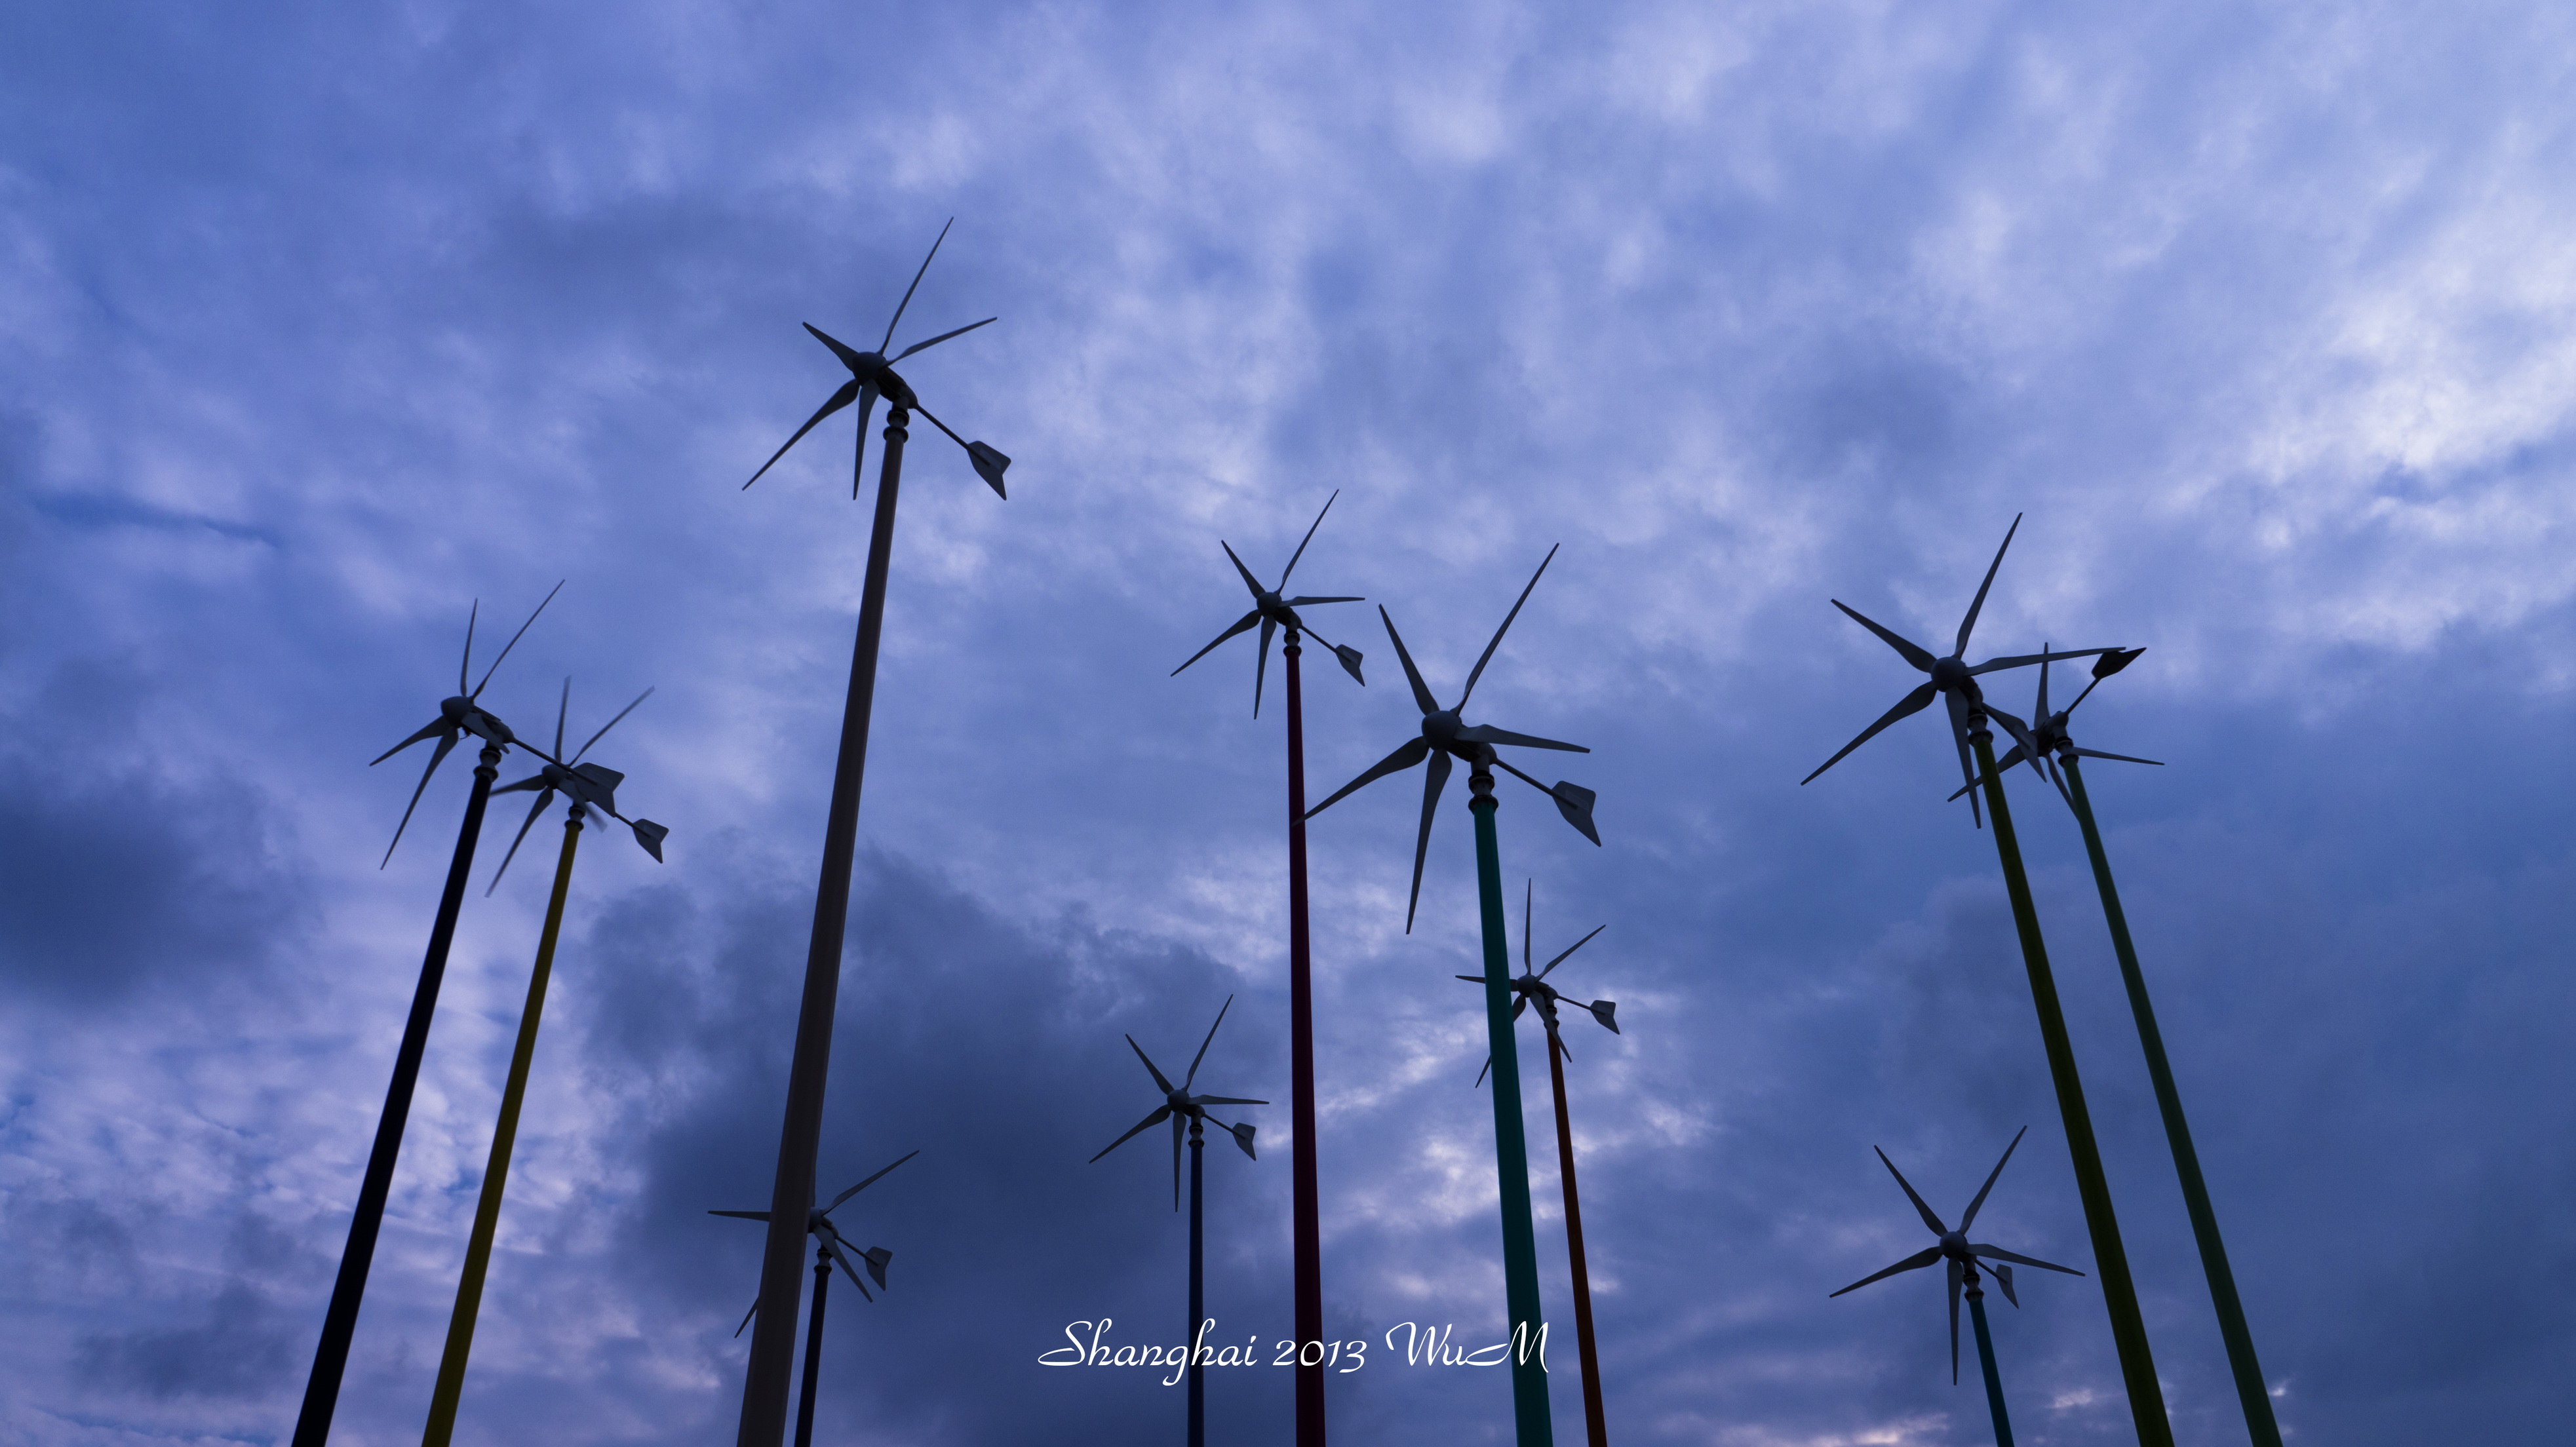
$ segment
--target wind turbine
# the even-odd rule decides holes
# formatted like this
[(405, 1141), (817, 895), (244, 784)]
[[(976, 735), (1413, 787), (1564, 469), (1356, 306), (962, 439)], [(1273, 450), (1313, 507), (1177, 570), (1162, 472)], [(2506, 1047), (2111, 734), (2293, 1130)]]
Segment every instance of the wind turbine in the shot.
[(2121, 671), (2145, 650), (2104, 653), (2093, 665), (2091, 682), (2063, 711), (2050, 711), (2048, 666), (2043, 664), (2030, 738), (1998, 760), (1997, 770), (2008, 770), (2025, 758), (2046, 768), (2079, 824), (2136, 1024), (2221, 1330), (2251, 1441), (2259, 1447), (2281, 1447), (2281, 1435), (2140, 966), (2078, 762), (2082, 757), (2153, 765), (2155, 761), (2080, 747), (2070, 738), (2069, 717), (2102, 679)]
[(2135, 1427), (2143, 1447), (2171, 1447), (2172, 1436), (2076, 1064), (1996, 762), (1988, 717), (2000, 720), (2021, 740), (2028, 728), (1985, 702), (1975, 677), (2001, 668), (2112, 653), (2112, 648), (2051, 652), (1996, 660), (1971, 668), (1961, 662), (1970, 632), (2019, 521), (2018, 515), (1964, 619), (1952, 655), (1942, 660), (1836, 601), (1836, 606), (1876, 634), (1915, 667), (1933, 676), (1802, 781), (1807, 783), (1897, 719), (1926, 707), (1936, 690), (1949, 698), (1953, 736), (1962, 741), (1962, 771), (1972, 784), (1980, 779), (2033, 997)]
[(2017, 1135), (1968, 1207), (1955, 1231), (1945, 1225), (1881, 1150), (1874, 1149), (1905, 1192), (1927, 1227), (1940, 1239), (1938, 1243), (1828, 1295), (1830, 1299), (1894, 1275), (1946, 1261), (1950, 1307), (1950, 1339), (1954, 1386), (1958, 1379), (1958, 1308), (1963, 1289), (1969, 1303), (1997, 1446), (2012, 1447), (2012, 1439), (1979, 1281), (1980, 1266), (1994, 1275), (2008, 1302), (2018, 1307), (2009, 1262), (2080, 1276), (2085, 1273), (1986, 1244), (1968, 1242), (1967, 1235), (1979, 1210), (2027, 1128)]
[(416, 743), (435, 740), (437, 744), (393, 838), (396, 845), (437, 767), (467, 733), (483, 740), (469, 796), (355, 1209), (292, 1440), (293, 1447), (323, 1447), (328, 1435), (401, 1142), (490, 790), (506, 748), (514, 744), (542, 757), (544, 752), (516, 739), (506, 724), (479, 704), (480, 695), (501, 663), (562, 586), (560, 581), (488, 667), (481, 681), (468, 688), (473, 632), (479, 616), (479, 598), (471, 608), (457, 694), (440, 701), (438, 716), (372, 762), (378, 764)]
[[(1179, 1173), (1185, 1120), (1190, 1156), (1188, 1313), (1187, 1350), (1187, 1447), (1204, 1447), (1204, 1393), (1198, 1347), (1205, 1319), (1203, 1305), (1202, 1158), (1204, 1124), (1213, 1120), (1204, 1107), (1211, 1105), (1269, 1104), (1261, 1100), (1190, 1094), (1196, 1073), (1233, 997), (1228, 996), (1181, 1085), (1174, 1088), (1130, 1035), (1126, 1038), (1164, 1096), (1164, 1103), (1090, 1160), (1093, 1164), (1144, 1130), (1169, 1119), (1172, 1124), (1175, 1211), (1179, 1210)], [(1254, 1158), (1254, 1125), (1217, 1123), (1230, 1133), (1248, 1158)]]
[(1455, 705), (1443, 710), (1421, 677), (1384, 607), (1379, 610), (1422, 716), (1419, 733), (1308, 813), (1309, 818), (1374, 780), (1429, 760), (1407, 920), (1409, 934), (1433, 817), (1455, 757), (1470, 766), (1490, 1046), (1496, 1083), (1494, 1102), (1507, 1302), (1513, 1337), (1512, 1385), (1518, 1447), (1544, 1447), (1552, 1441), (1545, 1368), (1537, 1353), (1543, 1340), (1517, 1059), (1510, 1012), (1512, 993), (1496, 834), (1493, 768), (1499, 767), (1550, 796), (1565, 819), (1598, 846), (1592, 815), (1595, 793), (1565, 781), (1548, 787), (1498, 757), (1496, 745), (1521, 746), (1580, 752), (1588, 748), (1463, 722), (1462, 712), (1482, 672), (1556, 550), (1552, 547), (1473, 669)]
[(504, 1091), (424, 1436), (424, 1447), (443, 1447), (451, 1440), (511, 1158), (584, 817), (592, 808), (629, 826), (638, 844), (659, 863), (667, 828), (647, 819), (626, 820), (615, 810), (614, 791), (626, 776), (598, 764), (579, 762), (594, 744), (655, 691), (649, 687), (561, 763), (569, 695), (569, 678), (561, 696), (552, 757), (537, 774), (491, 792), (537, 791), (537, 798), (486, 894), (493, 892), (524, 837), (559, 791), (569, 798), (564, 837)]
[[(1293, 1218), (1296, 1440), (1298, 1447), (1322, 1447), (1325, 1440), (1323, 1338), (1312, 1031), (1311, 964), (1306, 856), (1300, 636), (1311, 630), (1295, 609), (1362, 598), (1283, 596), (1290, 575), (1338, 492), (1333, 493), (1292, 555), (1276, 588), (1264, 588), (1226, 543), (1220, 542), (1252, 596), (1254, 607), (1174, 672), (1175, 676), (1224, 642), (1258, 624), (1260, 631), (1254, 714), (1257, 718), (1269, 649), (1275, 630), (1285, 628), (1283, 655), (1288, 708), (1290, 1006), (1291, 1012)], [(1364, 686), (1359, 649), (1327, 643), (1344, 669)], [(1310, 1363), (1308, 1343), (1317, 1344)]]
[[(810, 1447), (827, 1292), (832, 1264), (837, 1264), (866, 1300), (874, 1301), (843, 1249), (845, 1242), (829, 1215), (866, 1187), (920, 1153), (916, 1150), (842, 1192), (828, 1206), (807, 1212), (806, 1231), (816, 1240), (815, 1287), (809, 1314), (806, 1356), (797, 1415), (795, 1447)], [(858, 1252), (880, 1290), (886, 1287), (886, 1269), (893, 1253), (878, 1246)], [(709, 1211), (710, 1215), (767, 1222), (774, 1220), (771, 1212)], [(757, 1317), (760, 1300), (757, 1296), (736, 1336)]]
[[(1571, 1057), (1559, 1034), (1558, 1004), (1571, 999), (1546, 980), (1547, 975), (1607, 926), (1596, 927), (1541, 968), (1532, 971), (1531, 899), (1534, 885), (1525, 886), (1524, 971), (1508, 983), (1516, 998), (1510, 1015), (1515, 1022), (1532, 1003), (1537, 1004), (1550, 1046), (1549, 1057), (1564, 1198), (1588, 1447), (1606, 1447), (1607, 1439), (1593, 1327), (1586, 1252), (1584, 1246), (1562, 1060)], [(1616, 1035), (1615, 1001), (1573, 1002)], [(1483, 976), (1459, 975), (1455, 978), (1474, 984), (1485, 984)]]
[[(808, 325), (852, 375), (760, 471), (765, 470), (824, 418), (855, 401), (862, 402), (853, 494), (869, 411), (880, 394), (890, 405), (857, 631), (827, 821), (814, 918), (791, 1065), (760, 1291), (769, 1300), (794, 1302), (802, 1292), (802, 1237), (794, 1227), (795, 1213), (812, 1200), (855, 853), (855, 831), (861, 795), (908, 414), (921, 409), (916, 395), (883, 351), (939, 245), (936, 241), (896, 310), (878, 352), (858, 353)], [(778, 1447), (784, 1431), (795, 1345), (791, 1310), (763, 1317), (755, 1330), (747, 1368), (737, 1447)], [(982, 443), (960, 441), (978, 474), (1000, 495), (1009, 458)], [(917, 343), (892, 359), (900, 360), (987, 323), (981, 321)]]

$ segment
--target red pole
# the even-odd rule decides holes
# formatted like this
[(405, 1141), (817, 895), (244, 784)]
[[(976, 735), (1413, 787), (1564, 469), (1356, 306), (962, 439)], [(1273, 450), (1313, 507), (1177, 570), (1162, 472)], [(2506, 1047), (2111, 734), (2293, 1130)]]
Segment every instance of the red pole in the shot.
[(1554, 1094), (1556, 1125), (1563, 1185), (1584, 1407), (1589, 1447), (1606, 1447), (1607, 1439), (1594, 1336), (1585, 1249), (1583, 1240), (1565, 1084), (1554, 1019), (1544, 1018)]

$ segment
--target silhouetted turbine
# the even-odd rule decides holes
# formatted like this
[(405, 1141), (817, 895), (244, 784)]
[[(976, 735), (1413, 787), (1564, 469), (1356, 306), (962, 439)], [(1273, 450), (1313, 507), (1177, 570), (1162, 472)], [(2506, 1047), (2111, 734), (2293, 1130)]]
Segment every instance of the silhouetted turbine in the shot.
[(560, 705), (554, 755), (537, 775), (495, 789), (493, 793), (535, 791), (538, 795), (487, 889), (487, 897), (497, 886), (525, 836), (558, 792), (566, 793), (575, 809), (590, 807), (627, 825), (639, 845), (659, 863), (662, 859), (661, 845), (668, 833), (667, 828), (648, 819), (628, 820), (618, 813), (613, 795), (626, 776), (602, 765), (579, 762), (589, 749), (656, 690), (649, 687), (592, 736), (568, 759), (555, 763), (562, 751), (570, 683), (567, 677)]
[(1181, 1085), (1175, 1089), (1131, 1037), (1125, 1037), (1163, 1094), (1165, 1103), (1091, 1159), (1095, 1163), (1132, 1137), (1168, 1118), (1173, 1126), (1175, 1210), (1179, 1204), (1179, 1167), (1185, 1121), (1190, 1153), (1188, 1330), (1185, 1336), (1187, 1397), (1187, 1441), (1190, 1447), (1204, 1447), (1204, 1385), (1198, 1349), (1204, 1322), (1202, 1181), (1204, 1124), (1213, 1122), (1227, 1129), (1248, 1158), (1254, 1158), (1254, 1127), (1246, 1123), (1228, 1126), (1208, 1115), (1204, 1107), (1214, 1104), (1263, 1104), (1267, 1101), (1190, 1094), (1196, 1072), (1232, 1001), (1228, 996)]
[[(1997, 760), (1997, 771), (2006, 772), (2024, 761), (2051, 781), (2072, 809), (2074, 803), (2057, 763), (2057, 756), (2071, 755), (2160, 766), (2163, 762), (2076, 747), (2068, 734), (2069, 717), (2100, 681), (2122, 670), (2146, 650), (2104, 650), (2091, 669), (2091, 681), (2065, 709), (2052, 713), (2049, 708), (2049, 664), (2042, 663), (2033, 719), (2013, 747)], [(1952, 802), (1982, 784), (1983, 775), (1949, 796)]]
[[(1265, 588), (1224, 541), (1220, 543), (1254, 599), (1254, 608), (1172, 672), (1174, 677), (1224, 642), (1259, 624), (1260, 631), (1254, 716), (1258, 718), (1266, 665), (1275, 631), (1282, 626), (1290, 630), (1292, 641), (1296, 632), (1315, 633), (1295, 611), (1296, 607), (1365, 600), (1355, 596), (1304, 596), (1282, 599), (1288, 578), (1339, 491), (1331, 496), (1284, 569), (1278, 588)], [(1332, 644), (1315, 634), (1319, 641), (1326, 642), (1350, 676), (1365, 685), (1361, 670), (1363, 655), (1355, 648)]]
[(1011, 459), (981, 441), (968, 442), (920, 405), (916, 392), (892, 369), (893, 363), (997, 320), (991, 317), (916, 343), (889, 359), (884, 353), (917, 286), (954, 220), (944, 227), (896, 309), (878, 349), (861, 353), (806, 322), (805, 329), (830, 349), (851, 373), (851, 380), (838, 389), (743, 486), (746, 490), (792, 447), (824, 419), (858, 401), (860, 408), (853, 472), (853, 498), (859, 494), (867, 428), (878, 396), (883, 395), (895, 409), (918, 411), (967, 451), (975, 471), (1000, 495), (1007, 496), (1003, 478)]
[(482, 680), (467, 690), (473, 634), (479, 614), (479, 598), (471, 605), (464, 652), (460, 662), (459, 693), (440, 701), (440, 716), (370, 762), (371, 768), (416, 743), (435, 738), (438, 743), (394, 834), (380, 868), (386, 867), (432, 775), (465, 733), (471, 733), (497, 746), (515, 745), (546, 758), (545, 752), (516, 739), (506, 724), (479, 706), (479, 696), (503, 660), (563, 585), (560, 580), (494, 660)]
[[(798, 1408), (795, 1447), (810, 1447), (818, 1381), (819, 1364), (831, 1267), (835, 1262), (867, 1301), (874, 1300), (843, 1252), (843, 1240), (828, 1215), (861, 1190), (920, 1152), (915, 1151), (849, 1188), (826, 1207), (808, 1212), (807, 1229), (817, 1242), (814, 1293), (808, 1316), (806, 1359)], [(874, 1246), (858, 1253), (881, 1290), (886, 1286), (886, 1271), (892, 1252)], [(710, 1211), (708, 1214), (768, 1222), (771, 1213)], [(759, 1302), (757, 1297), (734, 1335), (738, 1338), (757, 1313)]]
[(1382, 621), (1398, 654), (1422, 717), (1420, 736), (1401, 745), (1307, 813), (1309, 819), (1370, 782), (1429, 760), (1406, 925), (1408, 935), (1417, 909), (1422, 871), (1433, 819), (1454, 758), (1475, 766), (1499, 767), (1550, 797), (1565, 820), (1598, 846), (1600, 842), (1592, 817), (1596, 793), (1563, 780), (1549, 787), (1500, 758), (1495, 745), (1522, 746), (1588, 754), (1589, 748), (1480, 725), (1464, 725), (1461, 715), (1483, 671), (1557, 549), (1552, 547), (1473, 668), (1456, 704), (1443, 710), (1422, 678), (1384, 606), (1380, 608)]
[[(1912, 691), (1800, 783), (1810, 782), (1892, 723), (1928, 707), (1936, 694), (1945, 698), (1964, 780), (1973, 784), (1977, 773), (1970, 760), (1969, 715), (1978, 708), (2003, 723), (2018, 741), (2027, 735), (2027, 727), (2009, 714), (1986, 705), (1975, 678), (1986, 673), (2057, 659), (2081, 657), (2112, 651), (2100, 649), (1995, 658), (1970, 667), (1963, 660), (1971, 632), (2020, 519), (2017, 515), (1962, 621), (1951, 654), (1940, 658), (1835, 599), (1833, 605), (1884, 641), (1912, 666), (1930, 678)], [(1972, 798), (1972, 817), (1982, 826)]]

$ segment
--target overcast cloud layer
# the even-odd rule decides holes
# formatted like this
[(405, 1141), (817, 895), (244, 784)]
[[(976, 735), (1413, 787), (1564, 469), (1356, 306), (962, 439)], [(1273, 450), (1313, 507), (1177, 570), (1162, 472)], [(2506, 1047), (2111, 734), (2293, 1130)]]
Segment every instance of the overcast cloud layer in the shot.
[[(1223, 1339), (1290, 1333), (1283, 794), (1278, 662), (1251, 718), (1247, 639), (1165, 677), (1246, 605), (1218, 539), (1275, 571), (1328, 493), (1341, 494), (1296, 579), (1311, 592), (1367, 594), (1314, 621), (1368, 654), (1369, 686), (1310, 668), (1306, 730), (1314, 798), (1411, 735), (1414, 719), (1377, 604), (1446, 698), (1551, 546), (1562, 547), (1475, 695), (1482, 718), (1591, 747), (1562, 774), (1599, 791), (1601, 849), (1506, 782), (1504, 866), (1535, 882), (1539, 949), (1608, 926), (1562, 973), (1616, 1001), (1624, 1034), (1570, 1022), (1577, 1149), (1613, 1434), (1726, 1447), (1967, 1444), (1988, 1439), (1974, 1373), (1953, 1389), (1931, 1273), (1825, 1294), (1923, 1244), (1872, 1153), (1955, 1211), (2007, 1139), (2032, 1128), (1979, 1224), (2010, 1247), (2091, 1270), (2092, 1261), (1992, 847), (1956, 787), (1936, 713), (1796, 782), (1916, 680), (1835, 598), (1925, 642), (1946, 642), (1996, 542), (2024, 522), (1979, 626), (1979, 655), (2043, 642), (2149, 650), (2084, 713), (2084, 742), (2168, 762), (2089, 775), (2277, 1407), (2298, 1440), (2350, 1444), (2544, 1441), (2576, 1414), (2576, 27), (2564, 5), (28, 5), (0, 14), (0, 1443), (283, 1442), (293, 1421), (465, 787), (470, 756), (442, 769), (390, 868), (376, 869), (418, 766), (367, 762), (448, 693), (469, 605), (514, 620), (568, 580), (484, 697), (523, 734), (542, 735), (561, 679), (584, 735), (646, 684), (660, 691), (601, 746), (630, 809), (672, 827), (668, 864), (594, 833), (577, 880), (459, 1429), (460, 1443), (730, 1441), (864, 545), (845, 415), (746, 493), (741, 481), (843, 377), (809, 322), (872, 344), (925, 247), (955, 227), (896, 342), (1002, 318), (906, 366), (925, 402), (1017, 459), (998, 502), (933, 429), (916, 424), (882, 669), (822, 1167), (831, 1191), (918, 1147), (847, 1228), (896, 1254), (874, 1304), (834, 1295), (818, 1441), (922, 1444), (1160, 1440), (1182, 1394), (1137, 1371), (1038, 1363), (1077, 1320), (1113, 1343), (1178, 1339), (1184, 1219), (1154, 1137), (1084, 1164), (1154, 1101), (1121, 1037), (1170, 1063), (1236, 998), (1204, 1077), (1261, 1107), (1261, 1159), (1210, 1152), (1210, 1303)], [(1509, 1431), (1502, 1373), (1405, 1366), (1399, 1322), (1453, 1323), (1460, 1341), (1502, 1333), (1481, 1009), (1453, 974), (1478, 968), (1465, 791), (1454, 784), (1404, 933), (1418, 775), (1344, 802), (1312, 830), (1327, 1327), (1372, 1355), (1329, 1382), (1338, 1442), (1497, 1442)], [(542, 904), (550, 825), (488, 901), (479, 892), (521, 810), (488, 826), (337, 1419), (352, 1446), (410, 1441), (425, 1413)], [(2073, 823), (2028, 775), (2010, 784), (2179, 1442), (2245, 1440), (2202, 1277)], [(2027, 1276), (1995, 1330), (2022, 1441), (2128, 1438), (2099, 1284)], [(1535, 1030), (1523, 1035), (1544, 1292), (1568, 1324), (1561, 1213)], [(1290, 1372), (1214, 1374), (1219, 1441), (1287, 1442)], [(1580, 1431), (1570, 1331), (1555, 1353), (1560, 1435)]]

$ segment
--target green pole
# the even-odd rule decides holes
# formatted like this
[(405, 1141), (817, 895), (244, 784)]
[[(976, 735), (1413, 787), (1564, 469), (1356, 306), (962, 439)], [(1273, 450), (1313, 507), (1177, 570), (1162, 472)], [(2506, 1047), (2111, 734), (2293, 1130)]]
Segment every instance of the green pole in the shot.
[(1507, 1304), (1511, 1327), (1509, 1347), (1517, 1447), (1553, 1447), (1546, 1372), (1539, 1349), (1543, 1336), (1520, 1086), (1511, 1013), (1510, 960), (1494, 814), (1498, 807), (1491, 770), (1481, 762), (1471, 770), (1471, 810), (1475, 823), (1479, 894), (1491, 1054)]
[(1971, 716), (1971, 732), (1997, 848), (2024, 958), (2134, 1423), (2142, 1447), (2172, 1447), (2173, 1440), (2076, 1065), (2004, 793), (1985, 713), (1981, 710)]
[(2059, 761), (2086, 846), (2174, 1160), (2195, 1238), (2201, 1255), (2251, 1441), (2258, 1447), (2282, 1447), (2282, 1439), (2240, 1300), (2105, 851), (2075, 756), (2066, 754)]
[(584, 810), (577, 803), (569, 811), (562, 848), (502, 1101), (424, 1437), (424, 1447), (447, 1447), (452, 1435), (499, 1212), (568, 891)]
[(1993, 1349), (1981, 1286), (1971, 1277), (1966, 1288), (1997, 1447), (2014, 1447)]

